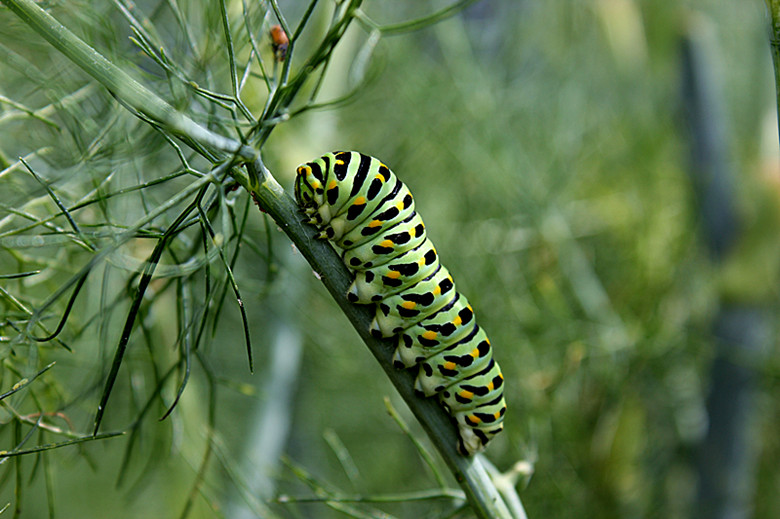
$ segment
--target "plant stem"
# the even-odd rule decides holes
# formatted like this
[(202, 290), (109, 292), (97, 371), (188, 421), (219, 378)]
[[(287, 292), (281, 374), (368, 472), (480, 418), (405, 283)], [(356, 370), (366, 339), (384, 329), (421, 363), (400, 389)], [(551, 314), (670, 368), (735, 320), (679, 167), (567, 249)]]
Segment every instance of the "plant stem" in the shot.
[(770, 47), (773, 63), (775, 75), (775, 83), (777, 104), (778, 116), (778, 128), (780, 134), (780, 0), (766, 0), (771, 20)]

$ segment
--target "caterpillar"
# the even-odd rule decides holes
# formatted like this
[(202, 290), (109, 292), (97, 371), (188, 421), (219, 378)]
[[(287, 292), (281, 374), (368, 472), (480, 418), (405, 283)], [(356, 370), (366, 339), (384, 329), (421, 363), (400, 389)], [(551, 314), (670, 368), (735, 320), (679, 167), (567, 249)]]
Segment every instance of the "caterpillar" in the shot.
[(498, 364), (493, 360), (490, 343), (484, 331), (476, 322), (473, 310), (466, 298), (457, 291), (450, 273), (440, 262), (435, 248), (427, 237), (422, 219), (416, 211), (413, 197), (406, 185), (380, 160), (358, 152), (336, 151), (298, 167), (294, 187), (295, 200), (309, 224), (317, 228), (316, 238), (329, 240), (341, 253), (342, 260), (355, 277), (347, 292), (347, 300), (357, 304), (376, 304), (376, 312), (369, 328), (374, 337), (398, 337), (392, 363), (398, 369), (418, 367), (414, 388), (418, 395), (426, 397), (437, 396), (458, 427), (458, 451), (467, 457), (484, 449), (485, 445), (502, 430), (506, 407), (503, 392), (503, 377)]

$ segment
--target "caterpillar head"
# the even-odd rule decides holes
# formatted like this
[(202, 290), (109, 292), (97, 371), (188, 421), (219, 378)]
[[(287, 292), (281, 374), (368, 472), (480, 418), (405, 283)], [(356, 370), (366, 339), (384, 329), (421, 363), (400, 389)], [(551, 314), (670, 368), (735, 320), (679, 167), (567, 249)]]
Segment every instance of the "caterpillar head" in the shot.
[(297, 169), (294, 191), (295, 198), (298, 205), (306, 211), (310, 209), (316, 209), (322, 205), (324, 193), (324, 185), (325, 165), (321, 159), (316, 160), (300, 165)]

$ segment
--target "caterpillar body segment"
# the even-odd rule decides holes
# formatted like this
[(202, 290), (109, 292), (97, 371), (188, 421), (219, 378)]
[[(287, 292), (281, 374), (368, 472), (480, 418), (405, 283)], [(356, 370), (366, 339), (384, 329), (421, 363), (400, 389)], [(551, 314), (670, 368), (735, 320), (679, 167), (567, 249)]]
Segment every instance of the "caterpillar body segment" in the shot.
[(356, 270), (366, 270), (389, 262), (403, 253), (418, 248), (426, 239), (425, 228), (419, 213), (413, 212), (408, 218), (389, 227), (378, 235), (368, 238), (365, 242), (358, 244), (352, 244), (344, 248), (342, 259), (349, 268)]
[(497, 363), (493, 360), (490, 343), (483, 329), (477, 325), (472, 308), (464, 296), (458, 293), (451, 275), (440, 262), (434, 246), (427, 238), (422, 218), (415, 210), (413, 198), (406, 185), (379, 160), (360, 153), (340, 151), (326, 154), (298, 167), (294, 190), (296, 200), (307, 221), (318, 229), (317, 238), (329, 240), (342, 251), (342, 261), (356, 276), (347, 293), (348, 300), (360, 304), (375, 304), (376, 312), (370, 327), (371, 334), (378, 337), (398, 337), (392, 363), (399, 368), (418, 367), (415, 389), (421, 396), (430, 397), (436, 395), (457, 426), (459, 436), (458, 449), (464, 455), (471, 455), (484, 449), (485, 445), (502, 430), (506, 408), (503, 391), (503, 377)]
[(475, 389), (485, 389), (485, 387), (477, 384), (472, 385), (468, 383), (457, 384), (442, 392), (440, 396), (441, 402), (451, 415), (458, 426), (460, 439), (459, 446), (461, 452), (478, 451), (488, 441), (503, 430), (503, 418), (506, 408), (503, 393), (503, 378), (499, 370), (490, 375), (491, 381), (497, 380), (501, 383), (494, 389), (484, 391), (480, 394), (474, 393)]
[(457, 292), (452, 301), (436, 312), (425, 319), (402, 331), (398, 337), (398, 343), (393, 358), (394, 365), (398, 368), (409, 368), (436, 354), (440, 351), (459, 341), (474, 330), (476, 326), (472, 309), (465, 297)]
[(492, 356), (489, 341), (484, 331), (479, 326), (475, 326), (471, 333), (465, 338), (449, 346), (435, 355), (421, 362), (415, 385), (415, 390), (427, 397), (439, 393), (460, 380), (492, 368)]
[(391, 337), (401, 332), (406, 328), (421, 321), (436, 312), (454, 298), (456, 294), (454, 282), (449, 272), (443, 265), (439, 264), (437, 270), (426, 278), (413, 285), (410, 290), (405, 290), (390, 296), (377, 303), (376, 314), (370, 328), (372, 334), (384, 337)]
[(377, 235), (408, 219), (415, 211), (415, 206), (413, 198), (405, 184), (393, 198), (387, 201), (382, 208), (348, 232), (344, 233), (342, 237), (333, 241), (336, 246), (345, 249), (350, 249), (375, 240)]
[(347, 293), (348, 299), (354, 303), (362, 303), (379, 302), (388, 298), (393, 295), (405, 290), (409, 286), (415, 285), (434, 274), (440, 267), (439, 260), (433, 244), (426, 238), (419, 246), (414, 249), (400, 253), (397, 257), (386, 263), (363, 270), (355, 268), (356, 277)]

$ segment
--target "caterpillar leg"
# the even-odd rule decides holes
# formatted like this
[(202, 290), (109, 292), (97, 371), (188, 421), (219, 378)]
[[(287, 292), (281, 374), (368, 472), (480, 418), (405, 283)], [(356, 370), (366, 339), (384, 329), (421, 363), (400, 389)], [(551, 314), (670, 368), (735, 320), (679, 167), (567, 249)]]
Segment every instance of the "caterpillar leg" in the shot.
[(450, 414), (458, 427), (459, 437), (459, 451), (465, 455), (471, 455), (482, 450), (489, 441), (503, 430), (503, 420), (506, 409), (506, 405), (503, 393), (503, 377), (497, 363), (492, 363), (491, 369), (486, 373), (477, 375), (460, 381), (441, 393), (440, 401)]

